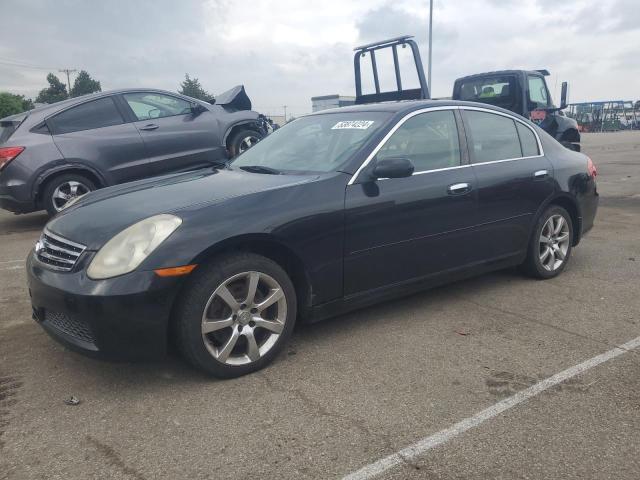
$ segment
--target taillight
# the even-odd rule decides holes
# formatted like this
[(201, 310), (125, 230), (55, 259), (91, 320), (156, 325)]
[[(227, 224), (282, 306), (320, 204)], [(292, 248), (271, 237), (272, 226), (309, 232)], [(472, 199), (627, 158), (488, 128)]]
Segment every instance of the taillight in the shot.
[(590, 158), (588, 157), (587, 156), (588, 164), (587, 162), (588, 173), (590, 177), (595, 178), (597, 175), (597, 170), (594, 164)]
[(10, 162), (14, 159), (21, 153), (25, 150), (25, 147), (0, 147), (0, 171)]

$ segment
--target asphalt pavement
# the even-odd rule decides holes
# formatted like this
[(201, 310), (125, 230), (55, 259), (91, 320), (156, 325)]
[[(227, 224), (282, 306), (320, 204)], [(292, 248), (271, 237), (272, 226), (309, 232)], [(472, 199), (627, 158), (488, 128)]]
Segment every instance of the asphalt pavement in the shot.
[[(555, 280), (535, 281), (510, 270), (493, 273), (359, 311), (318, 324), (298, 326), (289, 347), (265, 370), (239, 379), (222, 381), (205, 377), (174, 356), (152, 363), (105, 363), (70, 352), (49, 338), (32, 319), (23, 262), (47, 219), (43, 214), (16, 216), (0, 211), (0, 479), (305, 479), (310, 478), (453, 479), (640, 479), (640, 351), (632, 342), (640, 337), (640, 131), (583, 135), (583, 149), (597, 164), (601, 204), (593, 231), (577, 247), (565, 272)], [(73, 395), (81, 402), (73, 407), (63, 401)]]

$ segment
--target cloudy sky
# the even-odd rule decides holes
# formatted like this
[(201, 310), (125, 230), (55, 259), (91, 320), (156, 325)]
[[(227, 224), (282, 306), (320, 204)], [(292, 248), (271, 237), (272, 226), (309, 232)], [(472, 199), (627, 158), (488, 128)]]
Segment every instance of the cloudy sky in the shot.
[[(427, 51), (428, 0), (326, 0), (320, 1), (266, 0), (237, 1), (229, 0), (111, 0), (93, 1), (71, 0), (0, 0), (3, 35), (0, 44), (0, 90), (34, 96), (45, 86), (46, 72), (66, 68), (84, 69), (101, 82), (104, 89), (144, 86), (176, 90), (186, 71), (199, 79), (207, 91), (218, 93), (243, 82), (258, 111), (280, 115), (285, 104), (293, 115), (311, 110), (310, 96), (336, 93), (353, 94), (352, 48), (359, 44), (404, 34), (416, 35), (426, 67)], [(506, 68), (549, 69), (553, 75), (548, 80), (554, 98), (558, 99), (560, 82), (570, 81), (570, 101), (640, 98), (640, 0), (434, 0), (433, 97), (450, 96), (454, 79), (467, 74)]]

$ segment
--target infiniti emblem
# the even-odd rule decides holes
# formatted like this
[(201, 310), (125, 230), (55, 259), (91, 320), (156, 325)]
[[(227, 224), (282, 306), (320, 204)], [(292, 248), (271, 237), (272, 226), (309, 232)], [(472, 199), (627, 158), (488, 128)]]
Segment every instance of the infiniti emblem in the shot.
[(35, 252), (38, 253), (42, 250), (44, 246), (40, 240), (38, 240), (35, 245)]

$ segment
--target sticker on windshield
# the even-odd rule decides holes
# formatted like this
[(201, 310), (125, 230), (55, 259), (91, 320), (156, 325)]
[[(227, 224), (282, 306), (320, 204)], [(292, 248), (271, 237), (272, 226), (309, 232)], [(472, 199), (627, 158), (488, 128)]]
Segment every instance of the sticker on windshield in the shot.
[(368, 129), (375, 121), (356, 120), (351, 121), (341, 121), (334, 125), (331, 129)]

